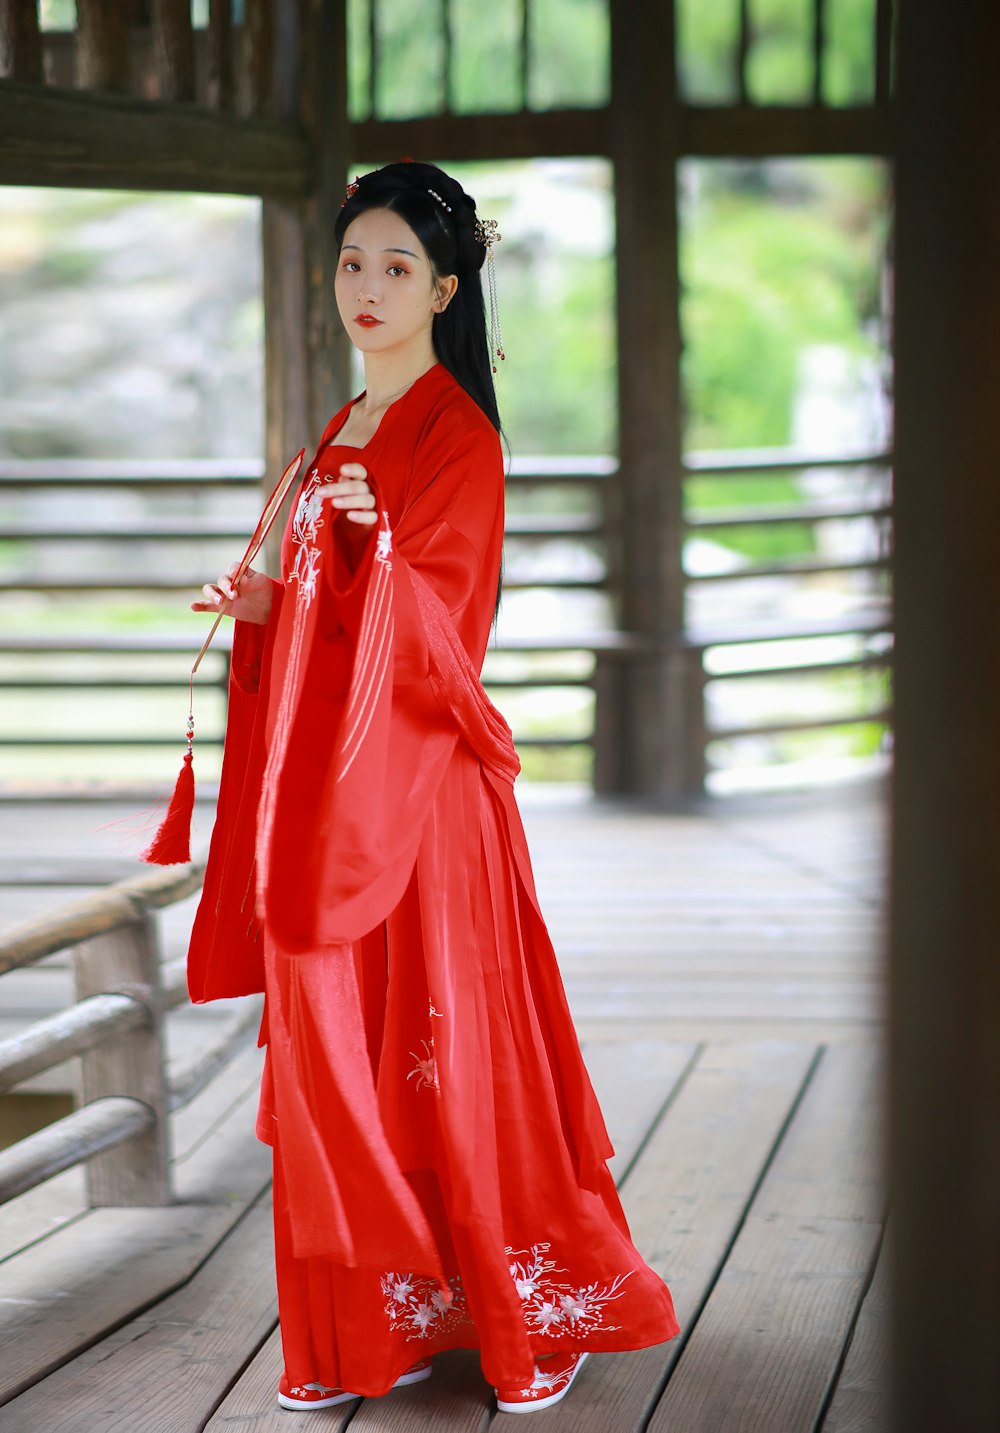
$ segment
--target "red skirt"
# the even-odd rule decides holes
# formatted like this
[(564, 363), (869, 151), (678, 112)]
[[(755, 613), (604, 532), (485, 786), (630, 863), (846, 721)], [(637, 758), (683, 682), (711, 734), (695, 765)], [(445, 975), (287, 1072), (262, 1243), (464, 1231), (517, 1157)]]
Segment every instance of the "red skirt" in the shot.
[[(306, 956), (284, 954), (265, 936), (268, 1012), (291, 1037), (268, 1045), (257, 1133), (273, 1146), (276, 1273), (285, 1368), (292, 1383), (320, 1382), (368, 1395), (382, 1395), (414, 1361), (448, 1348), (479, 1348), (485, 1379), (503, 1388), (529, 1384), (537, 1356), (567, 1350), (618, 1351), (658, 1344), (679, 1332), (669, 1289), (636, 1251), (605, 1160), (613, 1152), (582, 1059), (549, 938), (514, 852), (523, 836), (512, 797), (485, 779), (477, 761), (456, 761), (430, 816), (407, 891), (385, 923), (359, 941)], [(401, 1202), (413, 1200), (437, 1247), (437, 1268), (408, 1263), (405, 1243), (390, 1237)], [(322, 1245), (322, 1219), (340, 1229), (327, 1254), (311, 1252)], [(404, 1188), (389, 1191), (381, 1171), (388, 1161)]]

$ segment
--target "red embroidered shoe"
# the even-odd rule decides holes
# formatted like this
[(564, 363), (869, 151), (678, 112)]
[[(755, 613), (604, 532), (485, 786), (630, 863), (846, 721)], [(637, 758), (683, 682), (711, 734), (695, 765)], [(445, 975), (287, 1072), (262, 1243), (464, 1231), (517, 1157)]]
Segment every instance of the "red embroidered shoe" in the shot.
[(318, 1382), (291, 1385), (286, 1374), (282, 1373), (279, 1383), (277, 1399), (281, 1407), (290, 1410), (322, 1409), (347, 1402), (362, 1396), (337, 1387), (330, 1387)]
[(517, 1389), (496, 1389), (498, 1410), (510, 1413), (526, 1413), (554, 1405), (560, 1401), (568, 1391), (587, 1356), (586, 1352), (553, 1355), (545, 1359), (542, 1366), (536, 1365), (534, 1379), (528, 1387)]
[[(289, 1410), (305, 1410), (331, 1407), (364, 1396), (338, 1387), (330, 1387), (318, 1382), (295, 1385), (290, 1385), (287, 1375), (283, 1373), (279, 1382), (278, 1401), (280, 1406)], [(413, 1365), (395, 1380), (393, 1388), (411, 1385), (429, 1378), (432, 1371), (432, 1359), (426, 1358)]]

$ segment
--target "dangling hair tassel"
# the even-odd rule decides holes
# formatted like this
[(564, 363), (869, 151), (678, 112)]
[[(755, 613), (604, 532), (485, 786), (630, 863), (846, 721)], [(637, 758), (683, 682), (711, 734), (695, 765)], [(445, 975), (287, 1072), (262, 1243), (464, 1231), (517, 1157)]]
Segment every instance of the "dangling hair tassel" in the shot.
[(490, 354), (493, 374), (498, 371), (494, 359), (505, 360), (496, 287), (494, 256), (494, 246), (502, 237), (498, 230), (498, 222), (493, 219), (478, 219), (475, 226), (475, 236), (486, 248), (487, 285), (489, 300), (489, 334)]

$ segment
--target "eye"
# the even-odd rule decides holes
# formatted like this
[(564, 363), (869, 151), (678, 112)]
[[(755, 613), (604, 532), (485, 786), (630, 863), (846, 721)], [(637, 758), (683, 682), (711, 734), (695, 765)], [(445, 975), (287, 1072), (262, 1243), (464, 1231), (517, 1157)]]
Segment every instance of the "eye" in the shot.
[(387, 272), (392, 273), (404, 274), (407, 272), (404, 266), (398, 265), (391, 265), (387, 271)]
[(345, 261), (342, 267), (346, 272), (360, 267), (356, 261)]

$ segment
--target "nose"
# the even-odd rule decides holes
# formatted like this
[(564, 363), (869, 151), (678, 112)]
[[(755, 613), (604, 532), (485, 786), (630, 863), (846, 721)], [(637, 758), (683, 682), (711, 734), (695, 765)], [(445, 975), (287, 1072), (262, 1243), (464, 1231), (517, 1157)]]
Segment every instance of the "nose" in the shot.
[(378, 302), (377, 296), (363, 286), (360, 286), (357, 296), (357, 300), (359, 304), (369, 304)]

